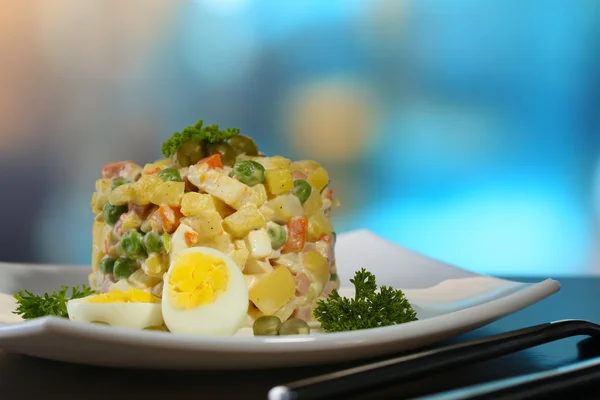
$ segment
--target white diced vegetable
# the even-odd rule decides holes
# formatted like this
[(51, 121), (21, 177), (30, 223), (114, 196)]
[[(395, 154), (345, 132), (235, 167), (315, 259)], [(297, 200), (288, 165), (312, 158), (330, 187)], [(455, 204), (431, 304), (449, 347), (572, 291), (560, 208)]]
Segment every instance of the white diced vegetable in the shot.
[(250, 251), (250, 255), (255, 258), (262, 258), (267, 256), (271, 254), (272, 250), (271, 241), (266, 229), (261, 229), (259, 230), (251, 231), (247, 236), (245, 240), (247, 247)]

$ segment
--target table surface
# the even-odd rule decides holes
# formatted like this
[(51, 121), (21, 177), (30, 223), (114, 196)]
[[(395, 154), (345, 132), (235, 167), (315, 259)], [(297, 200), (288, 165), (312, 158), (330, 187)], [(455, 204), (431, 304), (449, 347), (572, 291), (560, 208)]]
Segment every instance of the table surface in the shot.
[[(232, 398), (265, 399), (270, 388), (276, 385), (358, 364), (357, 363), (319, 367), (281, 369), (265, 371), (221, 372), (186, 372), (123, 370), (75, 365), (4, 353), (0, 351), (0, 399), (58, 398), (101, 399), (135, 398), (160, 399), (182, 397), (191, 398), (228, 399)], [(353, 398), (359, 399), (392, 398), (412, 398), (432, 393), (526, 373), (551, 369), (600, 354), (598, 342), (582, 337), (575, 337), (473, 365), (433, 375), (406, 385), (394, 387)], [(600, 323), (600, 277), (558, 278), (562, 286), (560, 292), (530, 307), (487, 326), (438, 345), (460, 342), (546, 322), (564, 319), (584, 319)], [(589, 387), (569, 395), (570, 398), (600, 398), (600, 384), (596, 387)], [(541, 278), (507, 278), (522, 281), (540, 282)]]

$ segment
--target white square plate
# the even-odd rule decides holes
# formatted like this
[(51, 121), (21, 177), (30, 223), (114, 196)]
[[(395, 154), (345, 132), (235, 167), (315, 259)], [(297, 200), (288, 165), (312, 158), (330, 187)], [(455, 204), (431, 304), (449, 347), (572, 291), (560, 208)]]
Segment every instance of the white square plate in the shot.
[[(0, 346), (5, 351), (61, 361), (101, 366), (158, 369), (252, 369), (319, 364), (355, 360), (419, 348), (476, 329), (542, 300), (560, 289), (559, 283), (550, 279), (534, 284), (515, 282), (477, 274), (451, 266), (393, 244), (367, 231), (354, 231), (340, 236), (336, 248), (338, 271), (344, 286), (340, 293), (349, 297), (353, 294), (348, 280), (363, 267), (377, 276), (377, 284), (401, 288), (417, 312), (419, 320), (407, 324), (350, 332), (280, 337), (202, 337), (170, 334), (164, 332), (131, 330), (100, 325), (73, 322), (67, 319), (48, 317), (22, 322), (10, 314), (16, 305), (10, 295), (0, 297)], [(14, 293), (23, 288), (40, 293), (59, 289), (61, 285), (75, 286), (86, 282), (89, 269), (84, 267), (67, 267), (0, 263), (0, 293)]]

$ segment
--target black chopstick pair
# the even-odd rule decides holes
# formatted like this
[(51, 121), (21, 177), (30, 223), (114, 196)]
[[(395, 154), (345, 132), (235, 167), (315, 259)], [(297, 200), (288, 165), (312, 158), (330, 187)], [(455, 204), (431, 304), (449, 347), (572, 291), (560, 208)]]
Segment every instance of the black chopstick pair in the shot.
[[(272, 388), (269, 393), (269, 400), (311, 400), (341, 398), (350, 394), (355, 395), (368, 390), (419, 378), (445, 369), (458, 367), (504, 355), (569, 337), (581, 335), (600, 336), (600, 325), (584, 320), (566, 320), (547, 323), (458, 344), (369, 364), (294, 382)], [(461, 389), (460, 393), (453, 391), (422, 398), (434, 400), (461, 399), (527, 399), (541, 396), (551, 392), (585, 384), (600, 378), (600, 359), (577, 363), (570, 366), (545, 372), (525, 375)]]

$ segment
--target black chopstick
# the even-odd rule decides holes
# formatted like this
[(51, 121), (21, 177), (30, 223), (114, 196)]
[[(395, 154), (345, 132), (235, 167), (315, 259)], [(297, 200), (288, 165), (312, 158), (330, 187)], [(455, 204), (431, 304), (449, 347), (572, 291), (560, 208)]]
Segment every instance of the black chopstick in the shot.
[(594, 359), (579, 362), (547, 371), (534, 373), (490, 382), (419, 398), (422, 400), (525, 400), (551, 397), (556, 398), (561, 394), (600, 381), (600, 357)]
[(392, 383), (396, 384), (410, 379), (414, 379), (449, 368), (453, 368), (515, 352), (568, 337), (580, 335), (600, 336), (600, 326), (588, 321), (580, 320), (567, 320), (547, 323), (492, 336), (409, 355), (390, 359), (294, 382), (272, 388), (269, 393), (269, 400), (288, 400), (329, 399), (350, 394), (357, 394), (376, 387), (383, 387)]

